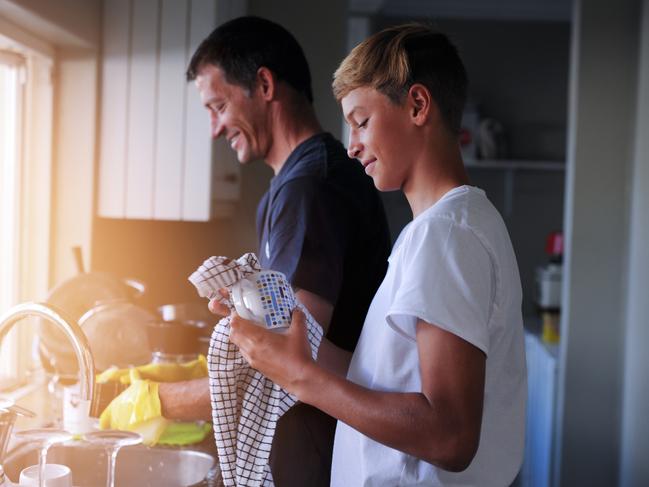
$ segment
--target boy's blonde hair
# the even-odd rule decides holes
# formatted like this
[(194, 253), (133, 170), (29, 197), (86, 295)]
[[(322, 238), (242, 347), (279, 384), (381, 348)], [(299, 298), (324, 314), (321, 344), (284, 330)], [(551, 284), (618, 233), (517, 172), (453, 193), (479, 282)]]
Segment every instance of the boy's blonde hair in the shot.
[(459, 133), (463, 109), (466, 100), (467, 82), (466, 71), (455, 47), (444, 34), (438, 32), (423, 24), (417, 23), (410, 23), (388, 28), (373, 35), (355, 47), (343, 61), (335, 72), (332, 86), (335, 98), (339, 101), (356, 88), (363, 87), (370, 87), (384, 94), (394, 103), (401, 104), (412, 85), (419, 82), (429, 90), (441, 113), (447, 129), (454, 134)]

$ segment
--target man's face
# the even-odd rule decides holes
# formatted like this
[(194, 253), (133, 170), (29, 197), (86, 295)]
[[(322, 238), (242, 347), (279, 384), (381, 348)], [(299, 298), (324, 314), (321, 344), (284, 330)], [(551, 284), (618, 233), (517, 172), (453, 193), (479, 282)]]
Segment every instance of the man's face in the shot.
[(237, 153), (237, 157), (240, 163), (246, 163), (252, 160), (263, 159), (268, 151), (269, 143), (264, 121), (266, 109), (254, 90), (249, 94), (244, 88), (227, 82), (224, 73), (219, 67), (208, 64), (201, 69), (195, 81), (203, 104), (209, 112), (212, 136), (216, 138), (224, 136), (232, 149)]
[(350, 127), (348, 153), (350, 157), (359, 159), (367, 174), (372, 177), (375, 185), (380, 191), (400, 190), (406, 181), (412, 161), (408, 146), (409, 117), (406, 106), (395, 105), (387, 96), (370, 87), (361, 87), (351, 91), (342, 99), (341, 103), (345, 119)]

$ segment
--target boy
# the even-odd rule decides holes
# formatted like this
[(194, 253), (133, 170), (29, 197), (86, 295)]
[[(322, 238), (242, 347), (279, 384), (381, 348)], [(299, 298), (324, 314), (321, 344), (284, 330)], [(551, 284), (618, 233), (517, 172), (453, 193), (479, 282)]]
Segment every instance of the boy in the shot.
[(331, 481), (332, 486), (435, 485), (507, 486), (513, 481), (523, 459), (526, 382), (520, 282), (515, 256), (504, 223), (481, 189), (469, 186), (457, 138), (466, 94), (466, 73), (455, 48), (445, 36), (421, 25), (411, 24), (386, 29), (364, 41), (349, 54), (334, 75), (333, 89), (350, 126), (349, 155), (359, 160), (379, 191), (403, 190), (413, 213), (413, 221), (403, 230), (392, 251), (388, 271), (371, 304), (346, 377), (337, 376), (309, 358), (302, 315), (297, 311), (287, 335), (271, 334), (238, 317), (233, 317), (231, 339), (254, 367), (302, 400), (338, 418)]

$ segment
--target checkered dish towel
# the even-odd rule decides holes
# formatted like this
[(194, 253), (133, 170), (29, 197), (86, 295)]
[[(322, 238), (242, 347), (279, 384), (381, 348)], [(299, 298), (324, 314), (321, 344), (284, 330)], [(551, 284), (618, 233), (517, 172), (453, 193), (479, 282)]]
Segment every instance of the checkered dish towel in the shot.
[[(273, 486), (273, 481), (268, 462), (277, 420), (296, 403), (297, 399), (257, 371), (251, 368), (236, 346), (229, 341), (230, 319), (226, 316), (214, 327), (208, 353), (209, 379), (214, 431), (222, 477), (226, 486)], [(232, 302), (219, 294), (219, 288), (229, 288), (240, 279), (261, 270), (256, 254), (248, 253), (236, 260), (230, 260), (225, 257), (210, 257), (188, 278), (196, 288), (200, 296), (218, 300), (233, 309)], [(296, 304), (305, 314), (312, 354), (314, 360), (323, 335), (322, 329), (300, 302)]]

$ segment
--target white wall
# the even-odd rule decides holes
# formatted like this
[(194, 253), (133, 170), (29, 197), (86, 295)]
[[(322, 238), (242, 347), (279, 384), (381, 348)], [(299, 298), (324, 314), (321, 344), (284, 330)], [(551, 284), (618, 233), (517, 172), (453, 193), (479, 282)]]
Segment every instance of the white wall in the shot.
[(574, 21), (569, 107), (568, 160), (565, 213), (566, 251), (563, 303), (558, 423), (557, 474), (554, 484), (564, 486), (613, 486), (618, 482), (621, 408), (625, 326), (628, 225), (628, 187), (632, 163), (636, 97), (639, 0), (623, 0), (613, 3), (607, 0), (576, 1)]
[(641, 31), (639, 65), (635, 153), (632, 171), (631, 208), (629, 225), (630, 233), (627, 327), (624, 369), (625, 373), (624, 386), (620, 485), (627, 487), (649, 485), (649, 463), (646, 458), (649, 451), (649, 360), (647, 349), (649, 342), (649, 301), (646, 296), (649, 285), (649, 193), (646, 189), (649, 185), (649, 99), (649, 0), (644, 0)]
[(266, 0), (250, 0), (249, 5), (249, 13), (277, 22), (289, 30), (297, 39), (304, 51), (311, 70), (314, 105), (319, 119), (324, 129), (330, 132), (339, 139), (341, 135), (341, 111), (332, 94), (331, 84), (334, 71), (342, 60), (346, 53), (347, 21), (347, 0), (333, 0), (313, 2), (300, 0), (283, 0), (279, 2), (270, 2)]
[(54, 170), (52, 216), (52, 248), (50, 282), (52, 287), (77, 273), (70, 248), (81, 245), (86, 263), (90, 262), (91, 233), (94, 210), (94, 180), (96, 155), (95, 150), (97, 135), (97, 98), (98, 64), (96, 52), (92, 52), (64, 49), (59, 51), (55, 76), (54, 141)]

